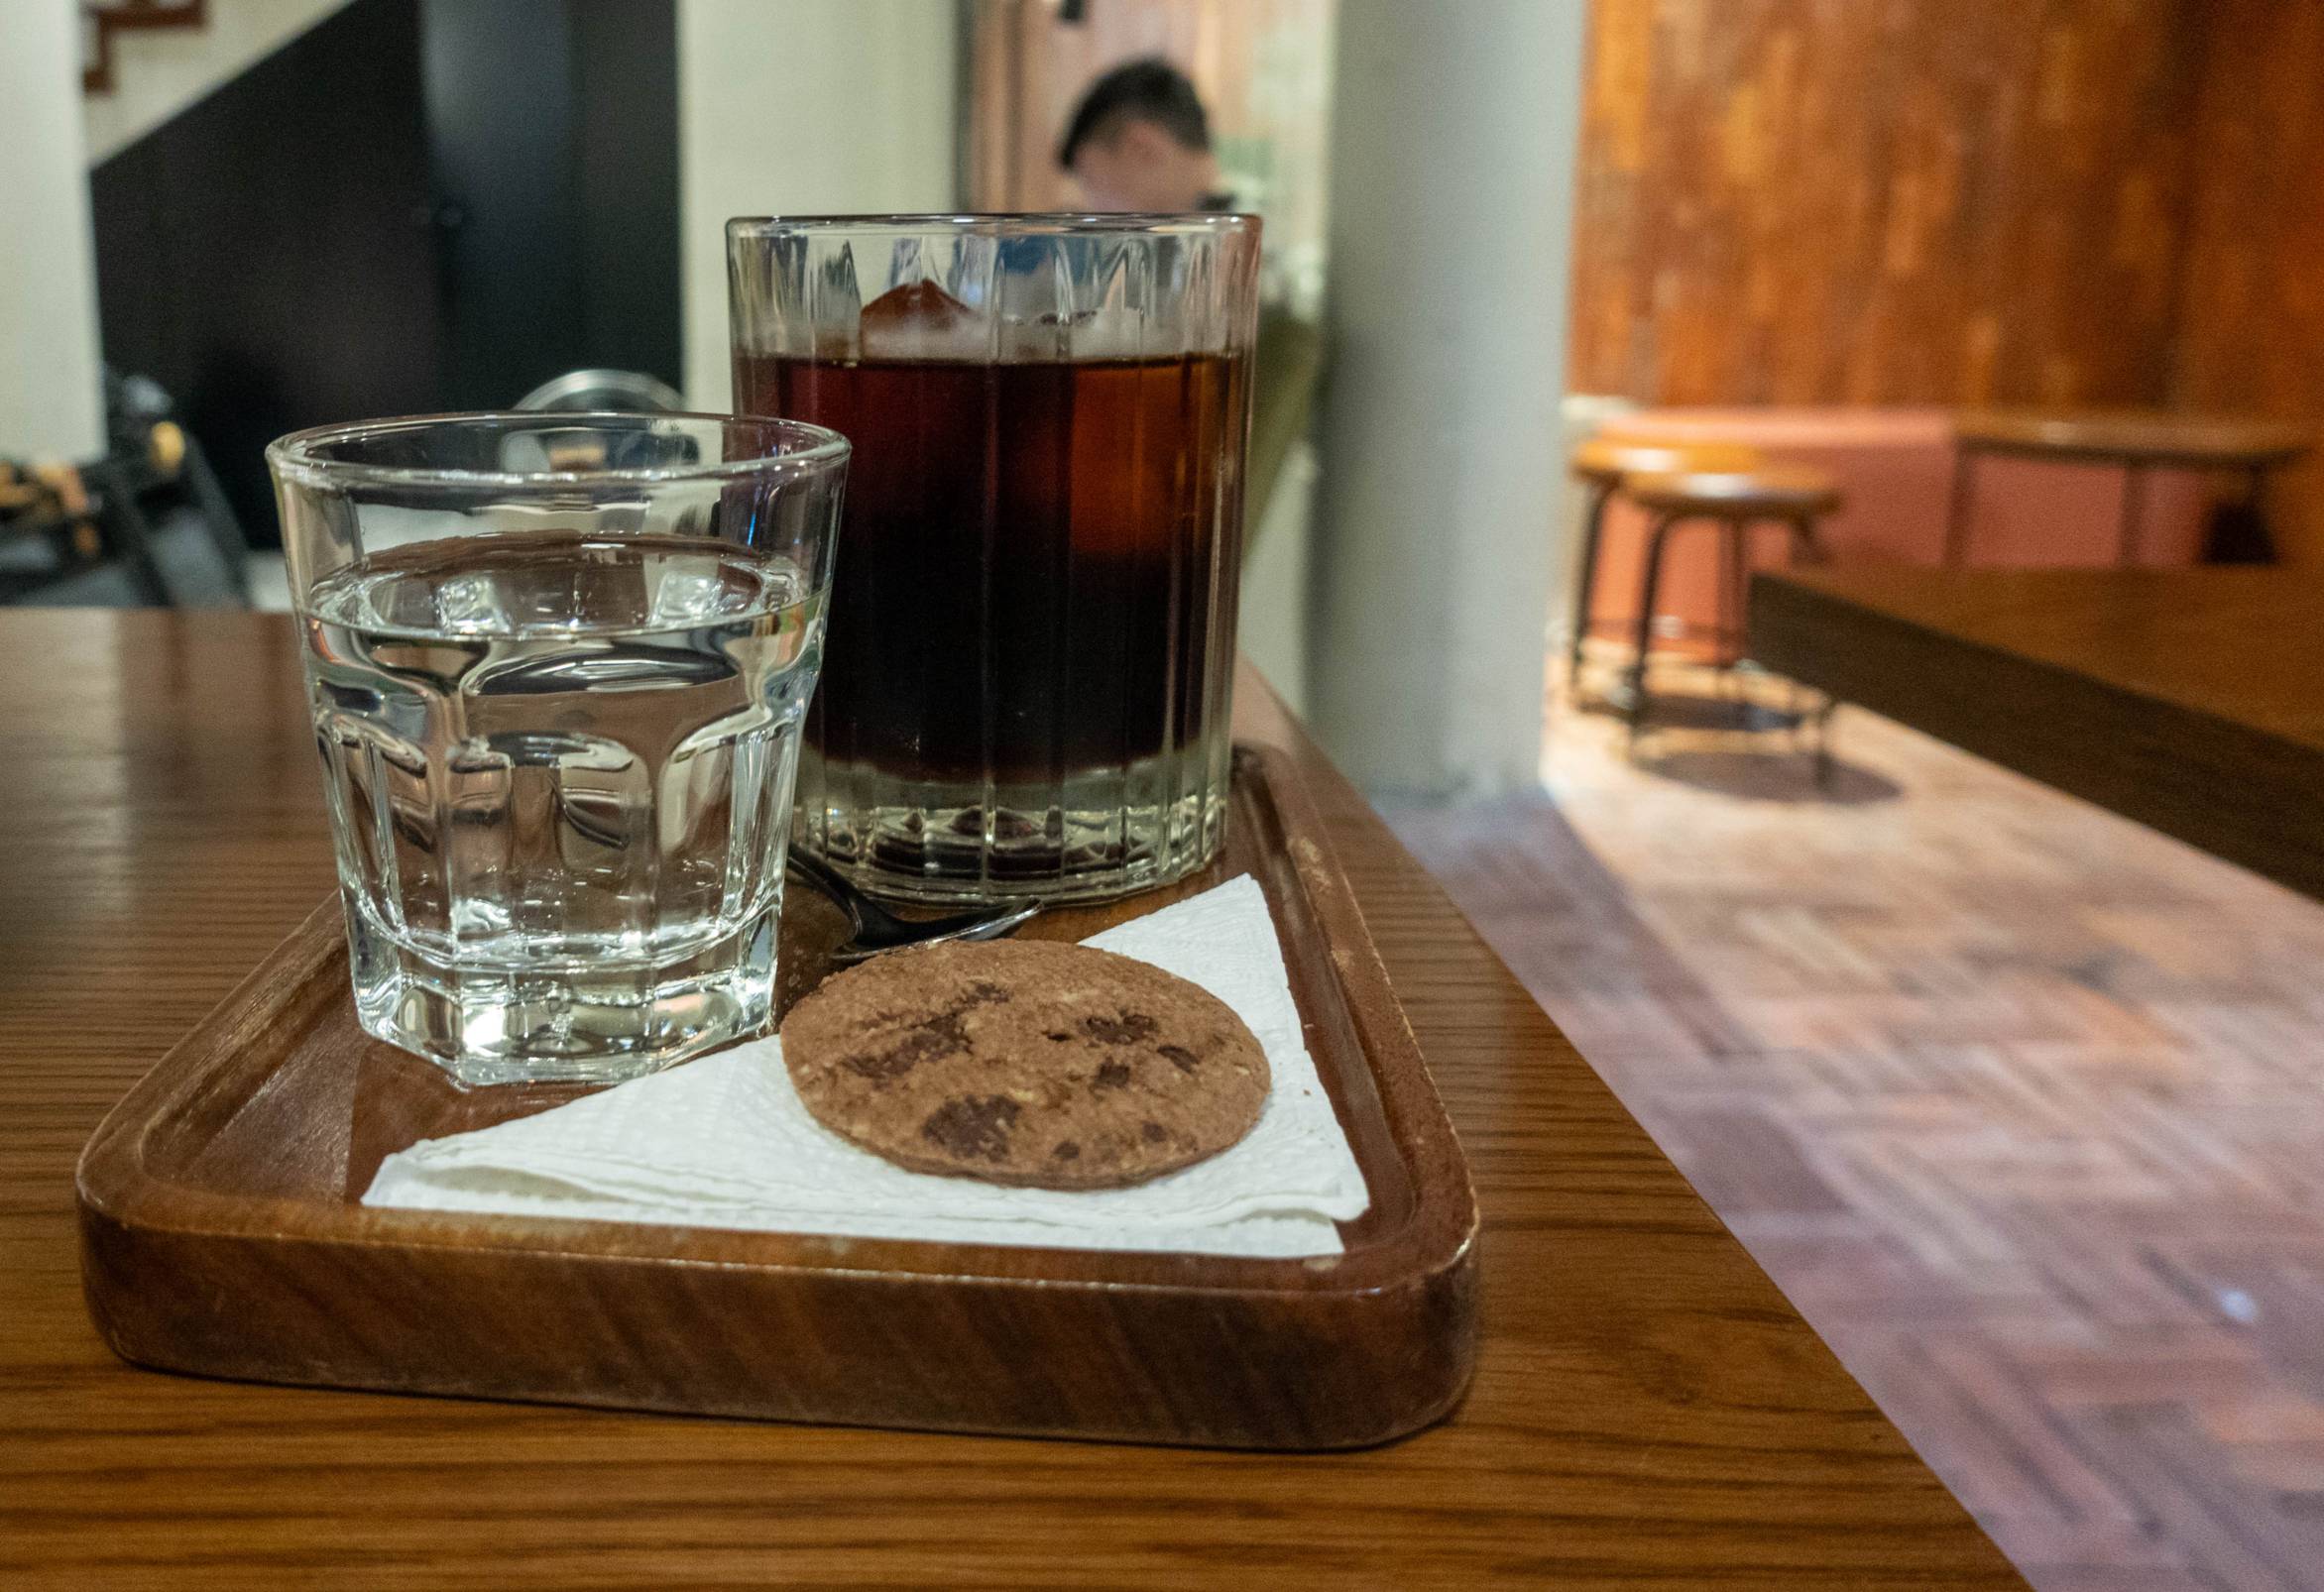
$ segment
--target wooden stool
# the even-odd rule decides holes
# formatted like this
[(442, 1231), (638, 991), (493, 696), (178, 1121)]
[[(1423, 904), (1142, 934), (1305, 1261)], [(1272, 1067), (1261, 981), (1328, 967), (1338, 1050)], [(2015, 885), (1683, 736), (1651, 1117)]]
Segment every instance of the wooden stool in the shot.
[(1731, 634), (1742, 636), (1739, 613), (1748, 572), (1749, 532), (1759, 524), (1771, 522), (1789, 527), (1795, 559), (1807, 564), (1822, 560), (1815, 534), (1815, 520), (1840, 505), (1841, 492), (1822, 472), (1796, 466), (1770, 465), (1742, 471), (1676, 473), (1625, 477), (1625, 494), (1655, 515), (1646, 551), (1635, 636), (1635, 656), (1629, 671), (1628, 723), (1634, 744), (1650, 707), (1646, 679), (1663, 554), (1673, 529), (1688, 520), (1705, 520), (1719, 526), (1724, 541), (1721, 582), (1721, 613), (1736, 616)]
[(1661, 442), (1597, 434), (1577, 445), (1569, 460), (1571, 473), (1587, 487), (1590, 495), (1582, 528), (1569, 656), (1568, 691), (1574, 691), (1578, 679), (1583, 641), (1587, 634), (1605, 508), (1611, 497), (1630, 475), (1667, 475), (1693, 472), (1728, 472), (1752, 470), (1763, 461), (1758, 449), (1746, 445), (1711, 442)]

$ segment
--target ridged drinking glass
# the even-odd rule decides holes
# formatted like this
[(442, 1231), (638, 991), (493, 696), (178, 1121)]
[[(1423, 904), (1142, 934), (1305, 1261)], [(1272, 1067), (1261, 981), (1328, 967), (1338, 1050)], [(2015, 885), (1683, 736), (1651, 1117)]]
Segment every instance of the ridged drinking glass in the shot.
[(1227, 809), (1230, 698), (1258, 260), (1258, 222), (1251, 217), (1060, 215), (743, 219), (728, 224), (736, 406), (800, 417), (845, 433), (856, 446), (822, 688), (805, 726), (796, 840), (870, 892), (928, 902), (979, 902), (1009, 894), (1070, 901), (1120, 895), (1185, 876), (1217, 853)]
[(367, 1031), (436, 1062), (462, 1084), (540, 1080), (608, 1081), (649, 1072), (764, 1026), (769, 1014), (799, 728), (817, 678), (848, 444), (828, 431), (781, 421), (724, 416), (527, 413), (398, 419), (295, 433), (270, 448), (344, 904), (357, 1011)]

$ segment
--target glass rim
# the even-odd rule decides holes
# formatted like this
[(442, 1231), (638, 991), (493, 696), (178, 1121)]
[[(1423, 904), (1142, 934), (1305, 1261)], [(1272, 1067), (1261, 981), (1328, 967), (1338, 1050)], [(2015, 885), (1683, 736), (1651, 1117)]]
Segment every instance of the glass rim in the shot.
[(1237, 211), (1152, 212), (1058, 211), (1054, 212), (943, 212), (740, 216), (726, 221), (728, 243), (791, 233), (897, 235), (944, 233), (978, 236), (1053, 236), (1114, 233), (1163, 236), (1234, 236), (1258, 232), (1262, 221), (1258, 213)]
[[(650, 485), (698, 481), (738, 480), (809, 473), (848, 460), (853, 445), (843, 434), (808, 422), (771, 416), (698, 411), (557, 410), (476, 410), (378, 418), (306, 428), (274, 439), (264, 453), (277, 477), (309, 486), (343, 486), (539, 489), (599, 485)], [(568, 470), (479, 470), (440, 466), (410, 466), (322, 457), (324, 446), (396, 434), (494, 425), (511, 430), (605, 427), (607, 421), (654, 423), (676, 421), (728, 429), (738, 425), (773, 431), (784, 444), (775, 452), (751, 458), (673, 465)]]

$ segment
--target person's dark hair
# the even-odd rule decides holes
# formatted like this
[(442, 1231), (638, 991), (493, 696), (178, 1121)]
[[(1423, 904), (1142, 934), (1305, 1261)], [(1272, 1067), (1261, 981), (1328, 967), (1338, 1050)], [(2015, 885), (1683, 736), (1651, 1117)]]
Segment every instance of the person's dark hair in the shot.
[(1153, 122), (1185, 149), (1207, 152), (1212, 146), (1207, 113), (1191, 79), (1161, 57), (1148, 57), (1125, 62), (1102, 75), (1087, 90), (1068, 125), (1058, 151), (1059, 167), (1070, 169), (1080, 149), (1091, 140), (1108, 140), (1119, 127), (1130, 121)]

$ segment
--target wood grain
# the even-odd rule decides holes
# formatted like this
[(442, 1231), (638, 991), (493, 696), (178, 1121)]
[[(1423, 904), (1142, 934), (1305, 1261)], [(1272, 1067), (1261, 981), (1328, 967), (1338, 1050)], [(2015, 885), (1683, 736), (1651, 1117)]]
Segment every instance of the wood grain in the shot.
[(2165, 399), (2187, 187), (2199, 6), (2162, 0), (1594, 0), (1575, 219), (1570, 386), (1654, 403), (2151, 402)]
[[(2255, 411), (2324, 425), (2324, 0), (2206, 0), (2200, 97), (2195, 124), (2200, 171), (2182, 271), (2174, 398), (2195, 405)], [(2270, 525), (2285, 562), (2324, 568), (2324, 460), (2310, 458), (2283, 476), (2270, 494)]]
[(2305, 573), (2255, 569), (2083, 571), (1866, 569), (1761, 574), (1752, 583), (1749, 628), (1752, 654), (1777, 671), (1936, 736), (2308, 893), (2324, 898), (2324, 833), (2310, 818), (2324, 808), (2324, 583)]
[[(1477, 1213), (1465, 1164), (1310, 802), (1282, 752), (1238, 747), (1226, 847), (1202, 874), (1125, 902), (1043, 913), (1019, 938), (1072, 941), (1242, 874), (1259, 881), (1279, 929), (1308, 1046), (1373, 1197), (1370, 1209), (1339, 1227), (1344, 1253), (1297, 1260), (1057, 1250), (372, 1209), (357, 1203), (385, 1156), (416, 1142), (527, 1116), (591, 1092), (580, 1087), (457, 1090), (431, 1066), (367, 1036), (356, 1023), (338, 901), (327, 901), (106, 1117), (77, 1167), (85, 1297), (104, 1337), (124, 1357), (159, 1368), (263, 1381), (886, 1426), (1259, 1448), (1328, 1449), (1377, 1444), (1443, 1417), (1474, 1369)], [(804, 890), (784, 923), (785, 992), (796, 997), (833, 970), (835, 942), (802, 931), (833, 916)]]
[(2007, 1564), (1353, 791), (1268, 703), (1244, 703), (1248, 733), (1286, 746), (1301, 766), (1470, 1162), (1484, 1218), (1482, 1350), (1469, 1398), (1449, 1422), (1385, 1449), (1304, 1458), (1076, 1444), (756, 1424), (220, 1384), (138, 1372), (107, 1352), (81, 1307), (72, 1234), (70, 1165), (102, 1113), (330, 888), (322, 813), (289, 627), (263, 617), (0, 613), (0, 747), (15, 782), (15, 844), (0, 859), (0, 1581), (25, 1586), (441, 1585), (455, 1573), (499, 1588), (803, 1580), (837, 1584), (1461, 1586), (1497, 1579), (1642, 1588), (1963, 1587), (2019, 1584)]

